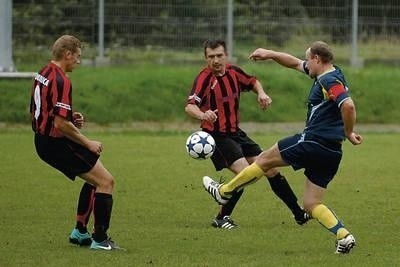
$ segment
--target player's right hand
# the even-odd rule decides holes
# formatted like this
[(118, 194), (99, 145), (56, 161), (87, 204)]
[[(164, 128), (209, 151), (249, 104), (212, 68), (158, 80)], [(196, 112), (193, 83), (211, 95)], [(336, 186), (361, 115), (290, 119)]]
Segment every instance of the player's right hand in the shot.
[(255, 61), (260, 60), (266, 60), (271, 59), (271, 57), (273, 52), (274, 51), (261, 48), (259, 48), (257, 49), (251, 53), (249, 57), (250, 59)]

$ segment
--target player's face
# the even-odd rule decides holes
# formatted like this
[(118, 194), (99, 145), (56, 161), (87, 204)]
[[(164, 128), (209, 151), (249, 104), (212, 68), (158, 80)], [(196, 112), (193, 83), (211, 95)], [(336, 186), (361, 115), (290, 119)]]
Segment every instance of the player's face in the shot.
[(72, 51), (67, 51), (66, 58), (66, 72), (72, 72), (72, 71), (76, 66), (76, 65), (80, 64), (81, 50), (80, 48), (77, 48), (77, 51), (74, 53), (70, 52)]
[(319, 59), (320, 58), (316, 55), (312, 55), (312, 54), (310, 50), (311, 49), (307, 49), (306, 54), (306, 58), (307, 62), (306, 63), (306, 67), (308, 68), (309, 72), (309, 76), (312, 78), (316, 78), (318, 75), (317, 71)]
[(225, 72), (225, 66), (227, 59), (227, 55), (225, 50), (223, 46), (218, 46), (216, 49), (206, 48), (206, 59), (209, 67), (215, 75), (223, 75)]

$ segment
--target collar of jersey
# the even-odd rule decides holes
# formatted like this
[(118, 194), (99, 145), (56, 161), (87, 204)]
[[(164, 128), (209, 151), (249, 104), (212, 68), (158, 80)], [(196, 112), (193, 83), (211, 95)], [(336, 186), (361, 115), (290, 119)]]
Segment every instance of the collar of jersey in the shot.
[(329, 69), (321, 74), (317, 76), (317, 80), (318, 79), (324, 75), (328, 73), (332, 72), (336, 70), (337, 69), (333, 67)]

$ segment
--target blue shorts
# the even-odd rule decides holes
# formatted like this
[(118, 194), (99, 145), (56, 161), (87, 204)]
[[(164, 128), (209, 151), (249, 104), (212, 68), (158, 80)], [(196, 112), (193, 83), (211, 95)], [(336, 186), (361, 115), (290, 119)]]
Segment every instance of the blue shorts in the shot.
[(259, 155), (262, 151), (259, 145), (250, 138), (247, 135), (243, 130), (239, 130), (235, 133), (226, 134), (220, 133), (210, 133), (213, 137), (216, 143), (216, 149), (214, 153), (211, 157), (213, 163), (216, 170), (219, 171), (230, 166), (237, 160), (244, 157), (254, 157)]
[(304, 174), (310, 181), (319, 186), (326, 188), (329, 183), (337, 172), (342, 156), (341, 143), (333, 141), (323, 140), (311, 137), (304, 134), (298, 134), (283, 139), (278, 142), (278, 146), (282, 159), (296, 170), (303, 168), (305, 169)]

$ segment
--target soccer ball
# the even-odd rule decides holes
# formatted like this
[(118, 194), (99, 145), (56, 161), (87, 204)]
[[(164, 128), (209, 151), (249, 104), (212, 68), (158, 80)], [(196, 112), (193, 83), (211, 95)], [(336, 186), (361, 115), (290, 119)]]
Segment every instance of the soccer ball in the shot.
[(195, 159), (206, 159), (210, 157), (211, 157), (214, 152), (216, 147), (214, 138), (208, 133), (203, 131), (197, 131), (193, 133), (187, 138), (186, 145), (186, 149), (189, 156)]

